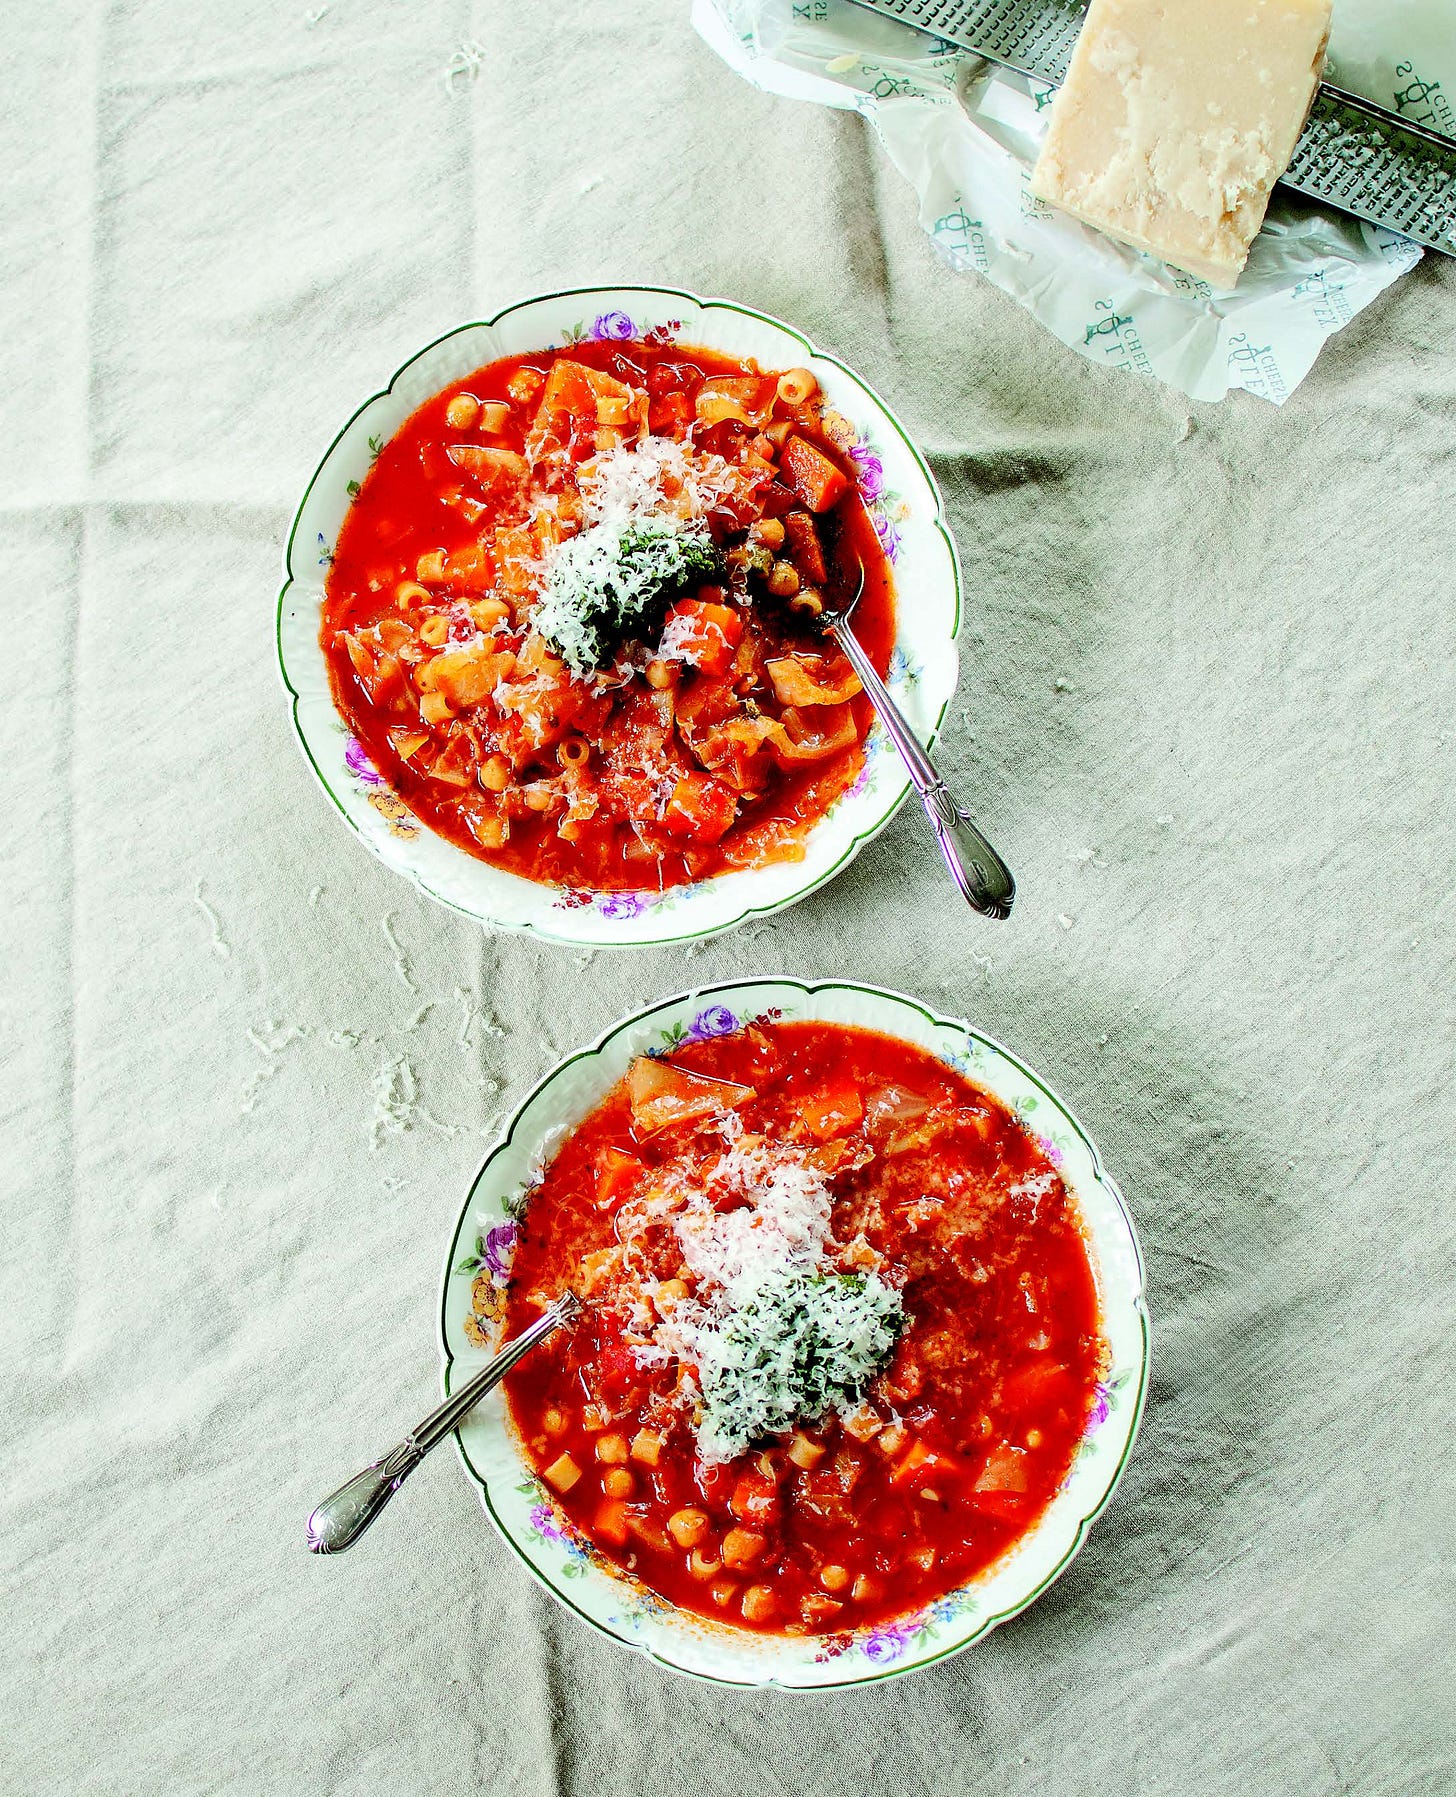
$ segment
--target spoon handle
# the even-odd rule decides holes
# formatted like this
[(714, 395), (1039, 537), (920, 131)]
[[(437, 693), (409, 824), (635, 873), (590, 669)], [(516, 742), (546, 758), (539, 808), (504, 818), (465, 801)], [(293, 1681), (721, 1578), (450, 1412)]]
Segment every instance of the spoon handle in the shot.
[(1015, 880), (1002, 859), (957, 802), (879, 676), (866, 652), (843, 619), (830, 617), (827, 622), (902, 757), (937, 838), (946, 864), (962, 896), (978, 911), (997, 920), (1009, 917), (1015, 897)]
[(308, 1518), (307, 1540), (310, 1551), (321, 1554), (338, 1553), (352, 1545), (374, 1520), (427, 1453), (456, 1429), (465, 1416), (532, 1348), (558, 1328), (573, 1320), (583, 1307), (569, 1291), (453, 1393), (385, 1455), (362, 1470), (322, 1502)]

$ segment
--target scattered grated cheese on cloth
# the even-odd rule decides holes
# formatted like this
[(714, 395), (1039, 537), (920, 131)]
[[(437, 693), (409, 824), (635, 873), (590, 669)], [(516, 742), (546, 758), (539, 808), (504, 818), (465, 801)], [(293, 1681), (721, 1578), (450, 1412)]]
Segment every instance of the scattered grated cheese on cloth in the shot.
[[(901, 1294), (875, 1271), (837, 1271), (843, 1248), (831, 1235), (832, 1197), (823, 1175), (799, 1149), (736, 1146), (716, 1164), (705, 1186), (681, 1189), (672, 1224), (684, 1259), (697, 1280), (696, 1295), (677, 1304), (636, 1354), (645, 1365), (678, 1360), (693, 1368), (700, 1405), (696, 1426), (698, 1456), (706, 1465), (733, 1459), (760, 1437), (782, 1433), (797, 1422), (857, 1408), (867, 1383), (889, 1358), (904, 1324)], [(740, 1199), (735, 1209), (718, 1210), (722, 1198)], [(866, 1258), (866, 1245), (859, 1241), (857, 1259)]]

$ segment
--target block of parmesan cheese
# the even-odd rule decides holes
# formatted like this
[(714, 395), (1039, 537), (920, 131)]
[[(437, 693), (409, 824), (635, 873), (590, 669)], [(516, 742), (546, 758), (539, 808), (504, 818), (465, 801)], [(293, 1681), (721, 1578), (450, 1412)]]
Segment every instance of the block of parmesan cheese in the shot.
[(1235, 285), (1265, 214), (1272, 187), (1288, 165), (1318, 86), (1331, 20), (1331, 0), (1092, 0), (1063, 87), (1053, 103), (1051, 127), (1030, 181), (1035, 194), (1121, 241), (1152, 253), (1221, 289)]

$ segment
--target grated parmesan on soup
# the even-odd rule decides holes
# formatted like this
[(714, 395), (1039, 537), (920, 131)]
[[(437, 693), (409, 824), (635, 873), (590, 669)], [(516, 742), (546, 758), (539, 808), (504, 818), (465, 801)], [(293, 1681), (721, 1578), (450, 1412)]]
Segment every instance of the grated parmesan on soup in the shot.
[[(731, 1460), (755, 1440), (834, 1410), (847, 1414), (857, 1406), (867, 1382), (884, 1365), (904, 1324), (900, 1294), (874, 1270), (841, 1271), (844, 1248), (831, 1234), (832, 1195), (824, 1175), (802, 1149), (758, 1143), (731, 1147), (701, 1184), (683, 1185), (672, 1224), (684, 1260), (696, 1282), (694, 1294), (676, 1304), (636, 1353), (644, 1366), (676, 1359), (693, 1368), (696, 1383), (698, 1456), (705, 1465)], [(870, 1260), (861, 1238), (856, 1259)]]

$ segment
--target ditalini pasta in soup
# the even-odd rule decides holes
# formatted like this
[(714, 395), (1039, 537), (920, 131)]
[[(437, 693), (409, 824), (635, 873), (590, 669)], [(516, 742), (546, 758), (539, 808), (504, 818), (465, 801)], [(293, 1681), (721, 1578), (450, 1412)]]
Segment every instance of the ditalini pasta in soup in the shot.
[(321, 633), (338, 708), (381, 772), (420, 818), (469, 853), (538, 882), (592, 890), (658, 889), (801, 853), (803, 835), (855, 778), (871, 713), (854, 672), (816, 622), (825, 607), (865, 587), (854, 628), (882, 672), (894, 638), (891, 571), (845, 465), (819, 427), (820, 394), (809, 370), (775, 372), (676, 344), (594, 342), (494, 363), (427, 401), (382, 448), (345, 521), (328, 579)]
[(561, 1146), (528, 1202), (501, 1319), (514, 1333), (567, 1286), (589, 1303), (582, 1322), (552, 1339), (508, 1377), (508, 1402), (526, 1452), (573, 1522), (611, 1561), (678, 1606), (743, 1627), (779, 1633), (840, 1633), (920, 1607), (986, 1570), (1035, 1525), (1064, 1480), (1087, 1424), (1104, 1358), (1094, 1277), (1075, 1205), (1040, 1145), (1001, 1103), (920, 1048), (867, 1030), (823, 1023), (765, 1022), (641, 1059)]

